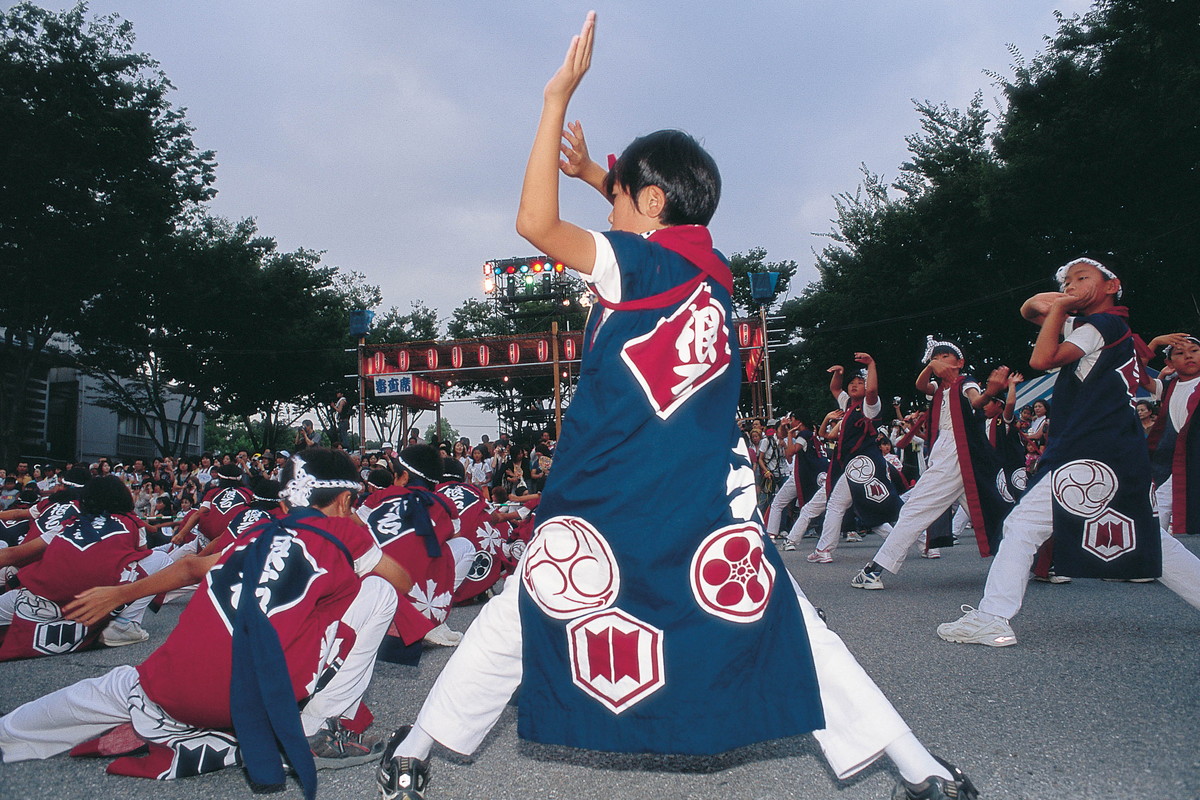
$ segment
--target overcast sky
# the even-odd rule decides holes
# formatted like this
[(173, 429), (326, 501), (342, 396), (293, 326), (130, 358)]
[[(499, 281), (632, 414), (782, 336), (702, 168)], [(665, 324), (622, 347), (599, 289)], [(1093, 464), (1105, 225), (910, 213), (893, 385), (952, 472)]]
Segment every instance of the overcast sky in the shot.
[[(384, 291), (384, 307), (422, 299), (445, 317), (467, 298), (480, 296), (483, 261), (532, 253), (513, 228), (522, 173), (540, 108), (541, 88), (558, 65), (589, 6), (555, 0), (433, 3), (398, 0), (203, 0), (93, 0), (92, 13), (117, 13), (134, 24), (139, 48), (155, 57), (176, 87), (174, 102), (187, 108), (198, 146), (218, 152), (216, 213), (231, 218), (251, 217), (286, 250), (302, 247), (324, 251), (326, 263), (362, 272)], [(682, 128), (702, 140), (723, 171), (723, 198), (712, 227), (716, 245), (727, 254), (764, 246), (770, 260), (796, 260), (801, 267), (792, 294), (815, 276), (813, 252), (824, 246), (837, 194), (855, 190), (861, 164), (892, 179), (906, 156), (905, 136), (919, 130), (914, 98), (964, 107), (981, 90), (989, 109), (999, 108), (999, 93), (984, 70), (1009, 73), (1011, 44), (1031, 59), (1055, 29), (1054, 11), (1081, 13), (1090, 5), (1083, 0), (808, 0), (655, 2), (600, 2), (594, 62), (568, 113), (582, 121), (595, 159), (620, 150), (635, 136), (665, 127)], [(607, 209), (600, 197), (580, 183), (563, 191), (563, 217), (586, 226), (605, 230)]]

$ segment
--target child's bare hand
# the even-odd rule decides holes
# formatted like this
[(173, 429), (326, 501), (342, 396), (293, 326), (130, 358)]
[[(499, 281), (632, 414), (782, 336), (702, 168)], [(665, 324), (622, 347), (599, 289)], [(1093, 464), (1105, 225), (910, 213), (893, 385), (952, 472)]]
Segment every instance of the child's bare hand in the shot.
[(1033, 319), (1037, 317), (1044, 317), (1048, 315), (1054, 302), (1066, 296), (1063, 292), (1043, 292), (1033, 296), (1026, 301), (1022, 309), (1027, 319)]
[(1010, 372), (1007, 381), (1007, 386), (1012, 387), (1024, 382), (1024, 375), (1018, 372)]
[(1168, 363), (1162, 368), (1157, 376), (1159, 380), (1164, 380), (1168, 377), (1176, 372), (1175, 367)]
[(856, 352), (853, 359), (857, 362), (868, 366), (874, 363), (873, 357), (864, 352)]
[(839, 375), (844, 373), (844, 367), (840, 365), (835, 365), (827, 368), (827, 373), (835, 374)]
[(578, 178), (582, 176), (586, 168), (591, 162), (581, 123), (576, 121), (568, 124), (568, 128), (563, 130), (562, 135), (565, 142), (559, 146), (564, 158), (560, 159), (560, 169), (566, 176)]
[(559, 100), (565, 103), (569, 100), (589, 68), (594, 41), (596, 15), (594, 11), (589, 11), (580, 33), (572, 38), (563, 63), (544, 88), (544, 99), (549, 100)]
[(1152, 339), (1148, 346), (1153, 350), (1157, 350), (1164, 347), (1176, 347), (1184, 342), (1189, 338), (1190, 334), (1184, 333), (1173, 333), (1159, 336)]
[(63, 613), (66, 618), (89, 626), (94, 626), (104, 619), (114, 610), (124, 602), (121, 596), (119, 587), (114, 586), (94, 587), (83, 592), (63, 608)]
[(987, 381), (987, 392), (993, 396), (997, 395), (1000, 391), (1007, 388), (1010, 370), (1007, 366), (1001, 366), (992, 371)]

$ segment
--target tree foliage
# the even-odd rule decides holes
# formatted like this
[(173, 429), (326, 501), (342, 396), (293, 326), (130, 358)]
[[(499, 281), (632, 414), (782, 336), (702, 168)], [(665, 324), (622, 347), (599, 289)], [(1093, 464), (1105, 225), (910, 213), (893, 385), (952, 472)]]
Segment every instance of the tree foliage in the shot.
[(95, 315), (103, 315), (115, 281), (131, 272), (149, 273), (153, 250), (177, 223), (213, 195), (214, 154), (195, 147), (184, 113), (169, 102), (170, 83), (151, 57), (135, 51), (131, 25), (114, 17), (88, 18), (84, 3), (59, 14), (22, 2), (0, 13), (0, 166), (0, 269), (6, 277), (5, 291), (0, 294), (0, 324), (4, 329), (0, 391), (0, 459), (11, 458), (23, 437), (24, 394), (34, 366), (43, 357), (53, 336), (74, 334)]
[(868, 351), (879, 360), (882, 392), (911, 399), (925, 334), (956, 338), (966, 347), (977, 374), (1003, 362), (1025, 371), (1035, 329), (1019, 320), (1018, 306), (1031, 293), (1053, 289), (1053, 269), (1078, 254), (1091, 253), (1112, 264), (1123, 279), (1135, 329), (1153, 335), (1170, 330), (1195, 330), (1200, 319), (1190, 261), (1200, 244), (1200, 186), (1195, 179), (1200, 155), (1200, 5), (1162, 0), (1101, 0), (1083, 17), (1061, 17), (1044, 53), (1027, 62), (1017, 54), (1012, 76), (999, 82), (1007, 105), (996, 116), (985, 111), (979, 94), (964, 111), (931, 102), (917, 103), (921, 131), (907, 138), (910, 154), (893, 183), (868, 172), (856, 193), (839, 195), (832, 241), (817, 257), (818, 280), (781, 309), (795, 335), (777, 358), (777, 407), (798, 407), (818, 416), (830, 406), (823, 369), (834, 363), (851, 365), (853, 351)]

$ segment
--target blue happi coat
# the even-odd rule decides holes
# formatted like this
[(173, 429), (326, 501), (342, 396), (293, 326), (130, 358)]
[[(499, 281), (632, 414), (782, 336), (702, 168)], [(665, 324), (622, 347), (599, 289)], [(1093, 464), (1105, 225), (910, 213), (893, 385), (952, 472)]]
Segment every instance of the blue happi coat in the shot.
[[(812, 656), (796, 596), (779, 554), (764, 538), (756, 506), (753, 470), (734, 421), (740, 381), (740, 361), (732, 331), (727, 265), (713, 253), (706, 228), (686, 226), (644, 237), (620, 232), (607, 233), (620, 269), (621, 303), (594, 309), (586, 329), (581, 375), (538, 512), (539, 525), (521, 567), (524, 670), (519, 703), (519, 734), (534, 741), (610, 751), (705, 754), (824, 727)], [(787, 675), (787, 691), (779, 691), (778, 676)]]

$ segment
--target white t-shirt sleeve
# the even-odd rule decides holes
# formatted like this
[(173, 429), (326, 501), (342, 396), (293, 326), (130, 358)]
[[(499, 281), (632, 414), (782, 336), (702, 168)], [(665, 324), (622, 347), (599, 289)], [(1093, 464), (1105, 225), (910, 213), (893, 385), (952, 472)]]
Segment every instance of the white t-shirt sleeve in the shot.
[(354, 561), (354, 572), (361, 577), (372, 571), (377, 565), (383, 556), (382, 551), (377, 545), (373, 545)]
[(846, 410), (850, 402), (849, 395), (844, 391), (839, 394), (837, 399), (838, 405), (840, 410)]
[(608, 238), (598, 231), (589, 231), (595, 240), (596, 250), (596, 257), (591, 275), (583, 275), (586, 282), (594, 288), (598, 295), (606, 301), (612, 303), (620, 303), (622, 298), (621, 275), (615, 254)]
[(1069, 333), (1071, 321), (1069, 319), (1064, 331), (1066, 337), (1063, 343), (1069, 343), (1081, 350), (1083, 355), (1079, 361), (1076, 371), (1077, 377), (1081, 380), (1086, 378), (1097, 361), (1105, 345), (1104, 338), (1098, 329), (1090, 324), (1086, 324)]
[(863, 411), (864, 415), (871, 419), (877, 419), (881, 415), (883, 407), (882, 400), (878, 398), (873, 404), (867, 403), (864, 399)]

